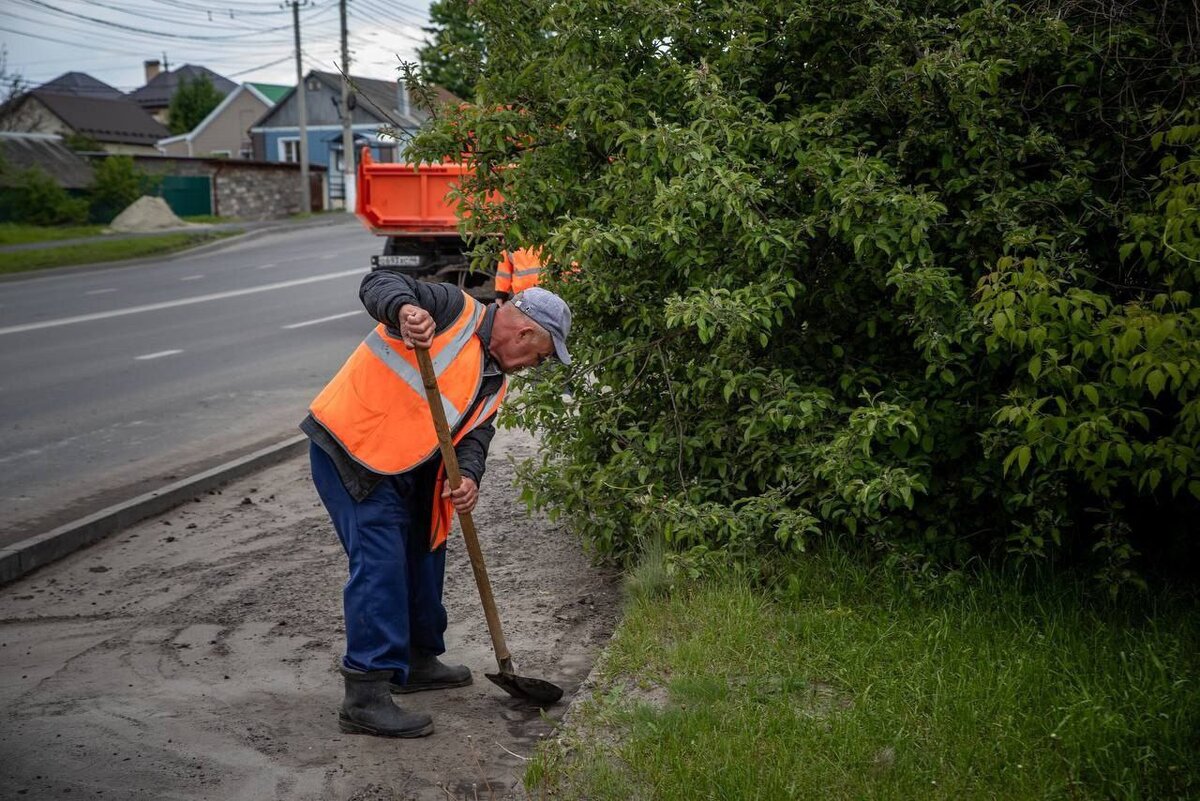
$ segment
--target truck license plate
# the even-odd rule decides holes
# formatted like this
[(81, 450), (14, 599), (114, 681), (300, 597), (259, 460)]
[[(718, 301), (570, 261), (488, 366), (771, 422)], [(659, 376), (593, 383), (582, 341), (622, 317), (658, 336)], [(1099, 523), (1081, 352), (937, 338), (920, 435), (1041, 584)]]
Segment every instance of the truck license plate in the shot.
[(418, 267), (421, 263), (421, 255), (380, 255), (375, 257), (376, 265), (382, 267)]

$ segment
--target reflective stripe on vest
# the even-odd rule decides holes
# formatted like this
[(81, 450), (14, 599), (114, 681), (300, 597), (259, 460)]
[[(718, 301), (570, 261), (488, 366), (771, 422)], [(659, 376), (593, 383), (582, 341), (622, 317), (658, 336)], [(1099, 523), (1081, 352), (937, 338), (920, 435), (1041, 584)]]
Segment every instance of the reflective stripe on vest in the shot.
[(540, 256), (540, 249), (526, 248), (514, 252), (504, 251), (496, 274), (495, 285), (496, 291), (514, 295), (523, 290), (538, 285), (542, 264)]
[(494, 287), (496, 292), (512, 293), (512, 275), (513, 271), (511, 262), (507, 251), (501, 253), (501, 258), (497, 268)]
[[(390, 335), (381, 323), (364, 340), (309, 407), (314, 417), (355, 461), (374, 472), (384, 474), (402, 474), (425, 461), (437, 452), (437, 439), (415, 355), (400, 339)], [(451, 326), (435, 336), (430, 352), (451, 431), (470, 429), (462, 424), (466, 412), (471, 406), (482, 382), (484, 358), (482, 343), (475, 334), (484, 317), (484, 307), (464, 292), (464, 308)]]
[(542, 264), (540, 256), (540, 249), (527, 248), (514, 252), (509, 259), (512, 268), (511, 291), (514, 295), (524, 290), (538, 285)]
[[(388, 368), (415, 391), (425, 393), (424, 386), (419, 369), (408, 362), (387, 344), (377, 328), (367, 336), (364, 343)], [(462, 415), (462, 410), (456, 408), (450, 400), (444, 394), (441, 398), (447, 420), (452, 429)], [(435, 372), (437, 367), (435, 362)]]

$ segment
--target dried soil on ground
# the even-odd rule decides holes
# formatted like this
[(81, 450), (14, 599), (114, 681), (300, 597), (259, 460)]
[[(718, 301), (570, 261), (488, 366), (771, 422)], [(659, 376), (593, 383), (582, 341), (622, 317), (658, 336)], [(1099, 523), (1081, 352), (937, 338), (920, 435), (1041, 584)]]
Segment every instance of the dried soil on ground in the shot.
[(496, 666), (462, 539), (452, 538), (447, 568), (448, 657), (471, 666), (477, 681), (467, 688), (397, 697), (401, 702), (433, 713), (436, 732), (422, 740), (391, 740), (338, 733), (336, 718), (342, 683), (336, 671), (342, 651), (341, 590), (346, 568), (342, 552), (309, 478), (306, 458), (285, 463), (144, 523), (0, 590), (0, 785), (6, 798), (230, 799), (525, 799), (519, 777), (539, 738), (550, 735), (610, 634), (618, 614), (614, 575), (592, 565), (577, 541), (561, 527), (527, 514), (516, 499), (510, 460), (532, 455), (536, 442), (523, 431), (500, 431), (495, 440), (476, 518), (508, 641), (520, 673), (555, 681), (568, 691), (562, 703), (544, 713), (505, 695), (481, 675)]

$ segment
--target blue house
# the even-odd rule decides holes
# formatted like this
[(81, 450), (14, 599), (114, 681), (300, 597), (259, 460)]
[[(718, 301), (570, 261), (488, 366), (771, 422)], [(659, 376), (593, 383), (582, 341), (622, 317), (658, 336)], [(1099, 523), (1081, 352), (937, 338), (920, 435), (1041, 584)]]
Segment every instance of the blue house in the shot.
[[(351, 105), (352, 127), (356, 151), (369, 145), (376, 161), (392, 162), (402, 160), (405, 140), (428, 118), (427, 112), (417, 106), (414, 96), (394, 81), (352, 77), (353, 92)], [(341, 74), (311, 70), (304, 80), (309, 164), (327, 168), (327, 208), (341, 206), (345, 197), (341, 103)], [(300, 157), (299, 105), (297, 92), (294, 86), (250, 130), (255, 159), (273, 162), (298, 162)], [(382, 126), (389, 126), (400, 132), (399, 140), (379, 135)], [(444, 90), (438, 90), (437, 102), (457, 102), (458, 98)]]

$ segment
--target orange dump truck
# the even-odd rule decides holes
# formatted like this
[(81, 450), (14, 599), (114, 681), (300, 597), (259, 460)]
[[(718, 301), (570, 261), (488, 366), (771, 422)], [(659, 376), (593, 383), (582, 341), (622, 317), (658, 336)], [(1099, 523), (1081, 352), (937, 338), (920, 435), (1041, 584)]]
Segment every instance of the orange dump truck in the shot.
[(369, 149), (364, 148), (358, 165), (356, 215), (372, 233), (387, 238), (382, 255), (372, 256), (373, 269), (393, 270), (426, 280), (456, 283), (478, 299), (489, 300), (494, 296), (494, 269), (486, 273), (469, 270), (469, 247), (458, 232), (455, 203), (446, 195), (468, 169), (464, 164), (423, 165), (418, 169), (409, 163), (380, 163), (372, 161)]

